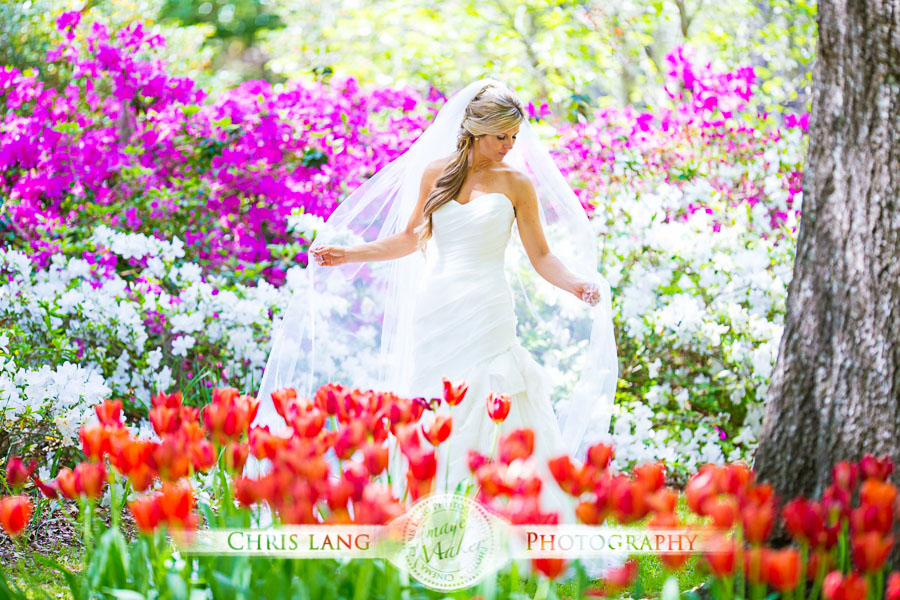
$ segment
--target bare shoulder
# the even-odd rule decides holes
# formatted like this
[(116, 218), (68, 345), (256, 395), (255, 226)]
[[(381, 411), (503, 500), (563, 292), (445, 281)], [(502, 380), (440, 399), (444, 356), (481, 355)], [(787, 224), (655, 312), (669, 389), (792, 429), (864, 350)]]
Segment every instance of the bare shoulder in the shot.
[(536, 194), (533, 183), (529, 176), (517, 169), (510, 167), (506, 167), (503, 178), (506, 188), (510, 191), (510, 196), (515, 206), (526, 205), (536, 201)]
[(450, 155), (438, 158), (430, 162), (426, 166), (425, 171), (428, 173), (433, 173), (438, 174), (444, 170), (450, 162), (453, 159), (454, 155)]
[(446, 157), (436, 159), (426, 164), (421, 179), (421, 190), (430, 190), (435, 184), (440, 175), (449, 161), (450, 157)]

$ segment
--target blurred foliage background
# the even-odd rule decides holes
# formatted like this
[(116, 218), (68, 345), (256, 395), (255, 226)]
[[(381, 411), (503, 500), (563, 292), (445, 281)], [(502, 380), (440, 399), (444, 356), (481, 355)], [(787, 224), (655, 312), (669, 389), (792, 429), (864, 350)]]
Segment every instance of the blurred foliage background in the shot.
[(362, 86), (410, 85), (424, 92), (432, 85), (448, 94), (479, 77), (496, 76), (513, 86), (525, 102), (547, 103), (554, 114), (576, 121), (596, 107), (629, 105), (653, 110), (664, 97), (665, 54), (686, 42), (696, 47), (701, 58), (721, 71), (752, 64), (759, 79), (757, 94), (769, 111), (806, 109), (816, 34), (815, 5), (801, 0), (737, 0), (718, 4), (707, 0), (628, 0), (620, 2), (549, 0), (452, 0), (435, 5), (409, 0), (246, 0), (226, 1), (186, 0), (0, 0), (0, 62), (23, 69), (34, 68), (41, 79), (57, 88), (61, 76), (43, 62), (57, 16), (67, 10), (81, 10), (84, 21), (121, 25), (141, 19), (168, 40), (167, 60), (171, 74), (193, 77), (214, 98), (222, 91), (243, 81), (262, 78), (276, 84), (292, 79), (326, 79), (337, 73), (352, 74)]

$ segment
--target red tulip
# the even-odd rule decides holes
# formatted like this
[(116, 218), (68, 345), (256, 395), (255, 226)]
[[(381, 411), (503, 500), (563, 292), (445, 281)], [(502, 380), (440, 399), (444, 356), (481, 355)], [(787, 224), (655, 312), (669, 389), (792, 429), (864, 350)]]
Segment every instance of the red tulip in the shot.
[(106, 454), (110, 452), (111, 448), (109, 432), (106, 427), (99, 423), (91, 423), (81, 427), (79, 433), (82, 444), (82, 448), (84, 453), (89, 459), (97, 461), (102, 460)]
[(140, 530), (146, 533), (151, 533), (158, 527), (162, 514), (157, 500), (157, 496), (153, 495), (136, 499), (128, 504), (130, 510), (137, 526)]
[(277, 454), (285, 445), (286, 439), (270, 433), (268, 426), (261, 427), (257, 426), (250, 428), (248, 435), (248, 445), (250, 454), (259, 459), (267, 458), (274, 459)]
[(234, 478), (234, 491), (235, 497), (241, 505), (247, 507), (252, 505), (265, 497), (261, 493), (263, 480), (254, 480), (239, 476)]
[(581, 481), (574, 465), (569, 456), (563, 455), (549, 460), (547, 465), (554, 478), (562, 490), (571, 495), (577, 496), (582, 493)]
[(887, 583), (886, 600), (900, 600), (900, 573), (895, 571), (890, 574)]
[(719, 577), (725, 577), (733, 574), (735, 567), (735, 559), (737, 551), (734, 541), (721, 537), (714, 537), (708, 542), (706, 551), (704, 556), (713, 574)]
[(407, 488), (410, 494), (410, 499), (414, 502), (423, 497), (431, 493), (434, 480), (433, 478), (419, 479), (415, 477), (412, 471), (407, 471)]
[(175, 432), (178, 426), (178, 416), (179, 412), (176, 408), (164, 405), (161, 405), (152, 407), (148, 412), (148, 417), (156, 433), (161, 436), (167, 433)]
[(288, 408), (297, 397), (297, 391), (293, 388), (284, 388), (274, 391), (270, 395), (275, 409), (278, 414), (287, 421), (287, 416), (289, 413)]
[(202, 439), (190, 444), (190, 450), (191, 462), (195, 470), (199, 472), (205, 472), (211, 469), (216, 463), (217, 459), (214, 446), (209, 440)]
[(709, 498), (703, 504), (704, 513), (711, 517), (715, 526), (727, 529), (732, 527), (737, 516), (738, 509), (736, 500), (731, 496), (727, 496), (723, 495)]
[(378, 443), (369, 443), (363, 448), (365, 465), (370, 475), (374, 477), (380, 474), (388, 467), (389, 457), (389, 448)]
[(0, 526), (10, 537), (15, 537), (21, 534), (25, 529), (33, 513), (33, 508), (30, 499), (24, 495), (11, 496), (0, 499)]
[(892, 506), (885, 507), (872, 504), (863, 504), (851, 510), (850, 519), (850, 527), (851, 531), (854, 535), (869, 532), (876, 532), (882, 535), (888, 535), (892, 528), (893, 521)]
[(47, 484), (35, 475), (33, 478), (35, 485), (46, 498), (51, 499), (58, 499), (59, 493), (56, 482), (52, 481)]
[(633, 482), (624, 476), (619, 475), (613, 478), (609, 501), (609, 505), (617, 520), (624, 524), (631, 523), (641, 519), (648, 514), (649, 508), (645, 500), (646, 492), (645, 488), (639, 482)]
[(644, 485), (646, 491), (653, 492), (663, 487), (665, 483), (665, 467), (663, 463), (658, 462), (654, 463), (640, 465), (634, 468), (634, 474), (637, 481)]
[(597, 443), (589, 448), (587, 452), (587, 462), (593, 466), (598, 470), (604, 470), (608, 467), (614, 455), (614, 450), (613, 446), (602, 443)]
[(157, 501), (162, 518), (171, 523), (175, 522), (180, 523), (184, 523), (188, 522), (189, 514), (194, 504), (194, 500), (191, 488), (187, 483), (175, 483), (164, 482), (161, 488), (161, 492), (157, 497)]
[(799, 584), (801, 572), (800, 567), (800, 554), (795, 548), (787, 548), (780, 550), (768, 550), (764, 564), (766, 581), (776, 589), (782, 592), (792, 590)]
[(355, 501), (361, 500), (366, 485), (370, 482), (369, 473), (364, 464), (355, 461), (347, 464), (344, 468), (343, 475), (343, 479), (349, 482), (352, 487), (351, 498)]
[(83, 462), (77, 465), (74, 471), (75, 484), (79, 494), (87, 498), (94, 499), (100, 496), (106, 481), (106, 471), (103, 463)]
[(863, 504), (869, 504), (884, 507), (891, 511), (893, 510), (893, 505), (897, 497), (897, 489), (892, 483), (871, 478), (864, 481), (860, 489), (860, 502)]
[(853, 561), (859, 570), (865, 573), (871, 573), (877, 571), (882, 568), (890, 552), (893, 542), (893, 537), (885, 537), (879, 533), (874, 531), (862, 534), (853, 537), (852, 542), (852, 555)]
[(173, 394), (168, 394), (161, 392), (151, 397), (151, 403), (153, 407), (164, 406), (178, 410), (183, 406), (183, 399), (180, 391)]
[(839, 527), (842, 518), (849, 518), (850, 514), (850, 492), (835, 485), (827, 486), (823, 494), (821, 502), (825, 519), (826, 527)]
[(314, 407), (307, 411), (297, 413), (290, 422), (295, 432), (302, 437), (309, 438), (313, 438), (321, 432), (325, 424), (325, 414), (317, 408)]
[(824, 597), (828, 600), (857, 600), (866, 598), (868, 594), (868, 585), (866, 579), (858, 573), (852, 573), (844, 577), (840, 571), (831, 571), (824, 579), (822, 588)]
[(14, 488), (20, 488), (33, 474), (36, 466), (36, 462), (33, 458), (27, 467), (19, 456), (12, 456), (7, 464), (7, 481), (10, 486)]
[(246, 463), (249, 453), (249, 445), (245, 443), (232, 442), (226, 447), (225, 454), (225, 465), (228, 470), (235, 473), (242, 472)]
[(859, 469), (857, 463), (852, 463), (847, 461), (843, 461), (836, 464), (832, 470), (832, 480), (835, 485), (849, 492), (854, 491), (858, 482), (858, 473)]
[(822, 546), (825, 541), (825, 526), (823, 510), (818, 503), (809, 501), (799, 496), (785, 505), (782, 512), (786, 527), (789, 532), (796, 540), (805, 542), (813, 546)]
[(122, 404), (121, 400), (114, 400), (106, 399), (103, 403), (95, 405), (94, 409), (100, 423), (105, 426), (110, 426), (117, 427), (121, 425), (121, 418)]
[(427, 430), (422, 424), (422, 432), (425, 437), (432, 445), (436, 446), (447, 440), (452, 430), (452, 415), (438, 414), (435, 417), (431, 425)]
[(68, 499), (73, 499), (79, 496), (79, 492), (75, 475), (73, 471), (67, 467), (64, 467), (58, 472), (55, 480), (56, 486), (64, 497)]
[(695, 513), (701, 516), (706, 516), (703, 507), (706, 500), (718, 493), (716, 482), (715, 471), (713, 465), (703, 465), (700, 470), (689, 479), (684, 492), (686, 501), (691, 510)]
[(663, 487), (645, 497), (648, 506), (652, 511), (660, 513), (670, 512), (674, 512), (677, 505), (679, 496), (678, 492), (672, 489)]
[(517, 429), (502, 437), (499, 442), (498, 457), (501, 462), (508, 464), (519, 458), (525, 459), (530, 457), (533, 453), (535, 444), (535, 435), (533, 430), (529, 428)]
[(342, 460), (350, 458), (356, 450), (360, 448), (366, 439), (366, 433), (365, 428), (361, 421), (355, 420), (348, 423), (338, 431), (338, 434), (333, 446), (335, 454)]
[(473, 449), (469, 449), (467, 455), (467, 463), (470, 471), (474, 473), (478, 471), (481, 466), (490, 462), (490, 459), (482, 454)]
[(576, 506), (575, 513), (578, 520), (582, 523), (588, 525), (600, 525), (605, 519), (604, 514), (596, 502), (590, 501), (582, 501)]
[(444, 377), (442, 378), (444, 395), (444, 401), (451, 406), (456, 406), (462, 401), (465, 396), (468, 389), (468, 384), (464, 381), (452, 381)]
[(863, 479), (872, 478), (884, 481), (893, 471), (894, 467), (892, 460), (886, 455), (879, 459), (870, 454), (866, 454), (861, 460), (859, 464), (861, 473)]
[(557, 578), (565, 572), (567, 565), (566, 560), (559, 558), (533, 558), (532, 561), (533, 568), (547, 577), (552, 580)]
[(487, 411), (491, 419), (496, 423), (500, 423), (504, 421), (509, 414), (511, 407), (511, 399), (508, 395), (491, 392), (486, 401)]
[(717, 466), (713, 469), (716, 481), (716, 486), (720, 493), (731, 494), (736, 496), (742, 495), (745, 490), (753, 484), (754, 479), (754, 475), (749, 466), (744, 463), (739, 462)]
[(409, 463), (410, 471), (417, 480), (428, 480), (433, 478), (436, 473), (436, 459), (434, 450), (425, 450), (421, 448), (411, 448), (406, 453)]
[(775, 510), (774, 503), (767, 501), (760, 503), (753, 501), (747, 503), (740, 509), (740, 513), (744, 534), (745, 540), (751, 543), (762, 543), (770, 535), (775, 523)]
[(638, 562), (634, 559), (629, 559), (624, 565), (609, 570), (604, 578), (609, 592), (616, 593), (629, 588), (635, 581), (638, 574)]

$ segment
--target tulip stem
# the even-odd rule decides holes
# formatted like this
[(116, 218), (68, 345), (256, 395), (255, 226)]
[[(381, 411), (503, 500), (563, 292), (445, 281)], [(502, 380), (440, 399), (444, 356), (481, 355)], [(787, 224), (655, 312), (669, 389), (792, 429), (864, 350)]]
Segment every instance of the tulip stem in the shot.
[(804, 540), (801, 544), (801, 559), (800, 566), (799, 589), (799, 596), (800, 600), (806, 599), (806, 574), (809, 555), (809, 545)]
[(821, 589), (825, 573), (824, 573), (826, 561), (824, 555), (818, 565), (813, 588), (809, 598), (809, 600), (817, 600)]
[[(746, 570), (744, 564), (744, 552), (737, 552), (736, 560), (737, 564), (736, 575), (736, 593), (739, 598), (745, 598), (746, 580)], [(738, 527), (736, 531), (736, 543), (737, 547), (743, 547), (743, 531), (742, 527)]]
[(495, 422), (495, 427), (493, 439), (491, 452), (489, 457), (492, 462), (494, 459), (494, 455), (496, 451), (499, 437), (500, 424)]
[(848, 541), (848, 522), (846, 518), (842, 517), (841, 523), (842, 531), (840, 538), (839, 549), (839, 560), (838, 567), (842, 574), (846, 575), (849, 571), (848, 548), (847, 549)]
[(92, 500), (81, 497), (79, 500), (81, 510), (80, 513), (82, 524), (82, 532), (85, 551), (84, 556), (86, 570), (90, 564), (90, 557), (92, 553), (93, 542), (92, 527)]
[(533, 600), (545, 600), (549, 591), (550, 587), (550, 582), (549, 578), (545, 577), (541, 577), (539, 580), (536, 592)]
[(451, 437), (448, 437), (446, 445), (446, 456), (445, 479), (445, 492), (449, 492), (449, 468), (451, 456), (450, 447)]

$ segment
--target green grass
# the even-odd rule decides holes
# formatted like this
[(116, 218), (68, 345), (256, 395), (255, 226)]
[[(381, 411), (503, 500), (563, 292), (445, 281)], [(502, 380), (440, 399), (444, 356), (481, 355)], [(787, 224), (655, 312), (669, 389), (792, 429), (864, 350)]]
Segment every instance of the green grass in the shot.
[[(10, 581), (19, 587), (30, 598), (45, 600), (48, 596), (52, 598), (67, 599), (71, 598), (71, 594), (61, 573), (39, 561), (34, 559), (33, 553), (17, 553), (14, 562), (4, 564), (3, 568)], [(81, 549), (59, 545), (51, 547), (49, 552), (40, 553), (59, 563), (71, 571), (78, 571), (81, 567)]]

